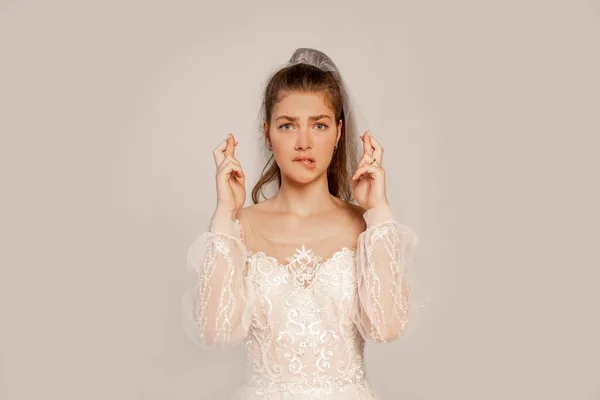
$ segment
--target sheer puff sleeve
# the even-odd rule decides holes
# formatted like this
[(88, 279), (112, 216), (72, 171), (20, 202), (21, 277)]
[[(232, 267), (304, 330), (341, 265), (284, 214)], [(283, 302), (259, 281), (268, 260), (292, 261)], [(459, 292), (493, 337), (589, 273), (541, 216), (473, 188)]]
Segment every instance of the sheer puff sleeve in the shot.
[(384, 343), (392, 341), (402, 336), (406, 336), (408, 323), (416, 313), (418, 306), (411, 295), (411, 281), (410, 266), (420, 243), (419, 239), (411, 228), (395, 220), (390, 205), (369, 208), (363, 215), (367, 228), (358, 237), (356, 260), (357, 276), (357, 293), (353, 316), (355, 324), (364, 339)]
[(209, 229), (194, 240), (187, 252), (187, 270), (194, 272), (194, 283), (184, 293), (182, 299), (184, 330), (194, 343), (204, 348), (215, 347), (230, 347), (239, 344), (247, 335), (254, 309), (254, 289), (252, 285), (251, 267), (247, 260), (247, 250), (243, 242), (243, 235), (240, 229), (240, 221), (215, 216), (211, 221)]

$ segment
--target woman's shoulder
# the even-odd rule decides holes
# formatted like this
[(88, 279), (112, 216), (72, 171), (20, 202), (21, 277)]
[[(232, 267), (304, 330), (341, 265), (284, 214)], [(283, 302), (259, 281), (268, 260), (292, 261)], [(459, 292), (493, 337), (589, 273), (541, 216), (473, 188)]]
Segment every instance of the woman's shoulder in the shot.
[(240, 228), (243, 236), (246, 237), (252, 232), (252, 226), (256, 226), (256, 221), (260, 221), (265, 219), (266, 214), (269, 210), (268, 204), (264, 204), (269, 201), (267, 200), (244, 207), (238, 211), (236, 218), (240, 221)]
[(362, 231), (366, 229), (365, 219), (364, 221), (363, 214), (367, 211), (362, 207), (358, 205), (348, 202), (343, 202), (345, 203), (346, 211), (350, 220), (354, 225), (358, 231)]
[(352, 203), (344, 201), (341, 202), (343, 202), (345, 207), (347, 207), (349, 213), (353, 216), (363, 217), (362, 216), (366, 210), (362, 207), (359, 205)]
[(253, 217), (255, 218), (265, 214), (271, 211), (272, 213), (272, 207), (269, 206), (269, 200), (264, 200), (264, 201), (244, 207), (238, 212), (238, 217), (242, 223), (243, 220), (248, 220), (248, 218)]

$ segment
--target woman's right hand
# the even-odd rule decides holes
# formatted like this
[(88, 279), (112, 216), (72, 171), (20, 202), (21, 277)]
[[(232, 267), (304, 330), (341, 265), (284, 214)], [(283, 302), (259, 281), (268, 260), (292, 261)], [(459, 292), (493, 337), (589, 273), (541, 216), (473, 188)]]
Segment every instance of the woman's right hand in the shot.
[(234, 156), (235, 147), (237, 144), (232, 134), (228, 134), (228, 138), (219, 144), (213, 151), (214, 158), (217, 169), (216, 175), (217, 197), (217, 209), (214, 214), (226, 215), (231, 219), (234, 219), (238, 211), (244, 206), (246, 197), (245, 182), (245, 176), (241, 166)]

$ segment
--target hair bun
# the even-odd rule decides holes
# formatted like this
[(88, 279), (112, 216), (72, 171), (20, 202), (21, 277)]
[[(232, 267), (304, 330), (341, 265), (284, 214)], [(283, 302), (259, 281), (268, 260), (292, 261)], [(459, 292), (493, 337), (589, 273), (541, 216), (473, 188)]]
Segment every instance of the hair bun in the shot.
[(293, 54), (290, 59), (289, 62), (290, 65), (300, 64), (300, 63), (314, 66), (324, 71), (328, 71), (337, 72), (337, 68), (331, 58), (321, 51), (315, 49), (309, 48), (298, 48)]

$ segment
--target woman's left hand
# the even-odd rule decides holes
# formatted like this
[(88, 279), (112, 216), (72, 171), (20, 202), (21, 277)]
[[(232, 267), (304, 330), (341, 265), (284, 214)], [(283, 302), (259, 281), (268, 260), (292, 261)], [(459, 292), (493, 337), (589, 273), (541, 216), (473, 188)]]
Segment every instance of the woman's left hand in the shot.
[(380, 205), (384, 205), (388, 204), (386, 195), (385, 176), (385, 172), (382, 166), (383, 148), (377, 140), (371, 136), (370, 132), (366, 131), (361, 137), (364, 151), (353, 176), (352, 175), (351, 182), (353, 189), (354, 197), (358, 204), (366, 210)]

